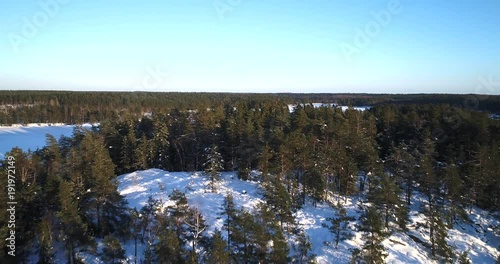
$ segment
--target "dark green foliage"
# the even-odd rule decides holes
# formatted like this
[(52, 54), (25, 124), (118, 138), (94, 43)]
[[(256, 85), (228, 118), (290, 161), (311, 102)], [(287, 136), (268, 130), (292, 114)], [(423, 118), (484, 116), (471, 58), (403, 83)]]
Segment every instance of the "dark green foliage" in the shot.
[(458, 257), (457, 262), (459, 264), (472, 264), (472, 263), (468, 257), (468, 251), (465, 251), (461, 253), (460, 254)]
[(115, 263), (121, 263), (124, 259), (125, 261), (125, 251), (122, 247), (120, 241), (115, 237), (110, 236), (106, 236), (103, 240), (104, 247), (103, 247), (101, 255), (101, 259), (106, 263), (114, 264)]
[(442, 220), (438, 212), (432, 212), (431, 217), (428, 222), (430, 229), (431, 253), (433, 256), (443, 260), (444, 261), (451, 261), (452, 255), (452, 251), (451, 247), (447, 243), (446, 239), (448, 235), (447, 232), (447, 228), (445, 224)]
[(452, 163), (446, 168), (444, 173), (445, 181), (447, 188), (446, 192), (445, 197), (450, 200), (450, 205), (448, 211), (447, 210), (448, 223), (451, 227), (458, 219), (467, 220), (468, 218), (464, 208), (465, 208), (464, 193), (466, 192), (466, 188), (462, 179), (459, 174), (459, 167)]
[(293, 262), (296, 263), (304, 264), (306, 263), (310, 263), (314, 261), (314, 255), (310, 254), (311, 249), (312, 251), (312, 246), (310, 242), (308, 237), (303, 230), (300, 230), (298, 234), (297, 233), (298, 239), (298, 243), (297, 254), (294, 258)]
[(40, 223), (38, 228), (40, 231), (38, 240), (40, 246), (39, 251), (39, 255), (38, 264), (48, 264), (55, 263), (54, 260), (55, 254), (53, 245), (54, 239), (53, 234), (54, 236), (53, 227), (51, 221), (52, 216), (48, 215), (43, 218), (43, 219)]
[(227, 232), (228, 244), (227, 244), (229, 249), (231, 247), (232, 237), (232, 233), (234, 232), (236, 221), (238, 209), (235, 206), (233, 198), (231, 194), (227, 194), (224, 199), (223, 208), (223, 213), (226, 217), (226, 219), (224, 222), (224, 228)]
[(273, 212), (275, 212), (278, 221), (282, 229), (285, 223), (288, 231), (289, 226), (294, 224), (293, 209), (292, 199), (286, 190), (284, 185), (283, 185), (276, 176), (273, 181), (268, 183), (265, 187), (265, 192), (264, 197), (267, 204)]
[(158, 116), (153, 120), (154, 126), (154, 130), (152, 146), (153, 150), (153, 155), (152, 159), (153, 167), (163, 169), (167, 169), (169, 165), (169, 148), (170, 144), (169, 139), (169, 133), (168, 124), (163, 116)]
[(360, 231), (364, 232), (368, 235), (365, 236), (365, 243), (362, 249), (361, 254), (362, 259), (368, 263), (374, 264), (377, 263), (383, 263), (386, 256), (385, 249), (382, 242), (387, 234), (383, 230), (384, 226), (381, 215), (375, 208), (369, 207), (366, 211), (364, 217), (363, 215), (362, 223), (360, 227)]
[(138, 259), (138, 245), (139, 239), (143, 238), (142, 237), (142, 217), (143, 217), (136, 208), (132, 208), (134, 209), (129, 209), (130, 221), (128, 226), (130, 227), (130, 235), (134, 242), (134, 263), (136, 264)]
[(404, 202), (399, 199), (401, 190), (395, 181), (394, 177), (386, 173), (382, 173), (380, 177), (373, 177), (369, 195), (369, 201), (373, 202), (383, 213), (384, 224), (385, 228), (389, 228), (389, 222), (395, 222), (402, 230), (406, 230), (406, 222), (408, 218), (408, 210)]
[[(16, 157), (18, 189), (18, 261), (25, 261), (28, 255), (39, 254), (40, 262), (51, 263), (53, 241), (59, 239), (65, 247), (69, 262), (77, 262), (76, 253), (92, 249), (94, 239), (110, 236), (147, 243), (144, 262), (155, 263), (160, 252), (156, 248), (168, 245), (153, 243), (160, 238), (183, 250), (175, 261), (202, 262), (190, 243), (195, 240), (197, 249), (207, 248), (206, 238), (202, 231), (196, 239), (192, 233), (204, 229), (202, 225), (195, 229), (196, 210), (188, 207), (185, 195), (178, 191), (170, 196), (177, 204), (165, 211), (158, 210), (164, 202), (151, 199), (138, 216), (138, 212), (128, 213), (123, 198), (117, 192), (116, 174), (154, 167), (174, 171), (197, 171), (205, 169), (204, 161), (207, 156), (216, 157), (217, 162), (206, 163), (214, 191), (219, 173), (224, 170), (238, 170), (238, 177), (244, 180), (258, 177), (251, 170), (259, 169), (267, 205), (261, 205), (251, 213), (239, 211), (229, 197), (225, 201), (224, 231), (228, 232), (227, 250), (233, 261), (264, 262), (283, 262), (286, 248), (279, 233), (286, 231), (283, 237), (293, 236), (293, 210), (311, 200), (314, 205), (337, 197), (369, 193), (368, 197), (379, 217), (379, 222), (365, 216), (367, 242), (358, 257), (375, 263), (384, 257), (379, 241), (386, 231), (405, 230), (408, 217), (408, 209), (414, 190), (422, 193), (426, 199), (423, 209), (427, 217), (433, 254), (444, 262), (451, 256), (445, 244), (446, 226), (467, 218), (467, 210), (475, 206), (493, 211), (500, 210), (500, 177), (500, 124), (485, 113), (474, 110), (495, 109), (498, 113), (498, 97), (467, 95), (393, 95), (261, 94), (228, 94), (116, 93), (0, 91), (0, 104), (18, 106), (0, 113), (0, 124), (54, 121), (72, 123), (99, 121), (101, 125), (91, 131), (76, 129), (73, 137), (57, 139), (48, 135), (46, 148), (29, 153), (14, 148), (10, 154)], [(373, 109), (363, 112), (327, 107), (316, 108), (305, 103), (290, 114), (287, 103), (322, 101), (336, 102), (342, 104), (373, 104)], [(299, 234), (301, 256), (292, 260), (304, 263), (310, 260), (307, 239)], [(0, 234), (6, 238), (6, 216), (0, 214)], [(478, 109), (467, 109), (462, 102), (478, 99)], [(0, 193), (0, 209), (6, 211), (5, 193)], [(276, 250), (265, 250), (271, 240)], [(0, 259), (3, 264), (6, 251), (0, 251)], [(382, 233), (373, 228), (381, 224)], [(331, 227), (338, 226), (332, 218)], [(334, 219), (343, 219), (342, 213)], [(6, 176), (2, 169), (0, 176)]]
[(210, 180), (210, 185), (212, 193), (213, 192), (215, 192), (217, 188), (216, 184), (220, 181), (221, 177), (221, 173), (220, 173), (223, 169), (223, 162), (224, 162), (221, 155), (218, 150), (218, 146), (214, 145), (212, 146), (206, 150), (207, 152), (207, 160), (204, 165), (205, 169), (205, 173), (206, 173)]
[(208, 250), (208, 256), (206, 260), (206, 264), (229, 264), (230, 260), (229, 253), (226, 247), (227, 245), (226, 241), (222, 238), (222, 233), (218, 230), (216, 230), (211, 240), (211, 243)]
[(74, 185), (70, 182), (64, 181), (60, 183), (61, 210), (57, 216), (61, 222), (63, 234), (62, 241), (64, 241), (68, 262), (73, 263), (76, 258), (76, 248), (79, 246), (85, 245), (89, 243), (91, 238), (88, 237), (88, 229), (87, 225), (82, 218), (80, 214), (76, 197), (73, 196)]
[(273, 245), (273, 249), (269, 257), (270, 263), (288, 263), (290, 262), (290, 258), (288, 257), (289, 253), (289, 249), (288, 244), (282, 232), (278, 229), (272, 238)]
[(154, 248), (154, 253), (156, 257), (154, 263), (177, 264), (185, 263), (183, 256), (187, 254), (184, 251), (181, 246), (181, 242), (175, 232), (175, 231), (168, 229), (164, 226), (160, 230), (158, 238), (158, 242)]

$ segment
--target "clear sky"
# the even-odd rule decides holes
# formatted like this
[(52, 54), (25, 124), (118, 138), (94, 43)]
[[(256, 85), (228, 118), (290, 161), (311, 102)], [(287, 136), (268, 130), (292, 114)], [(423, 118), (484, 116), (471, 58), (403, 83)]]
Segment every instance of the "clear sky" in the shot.
[(65, 0), (0, 0), (0, 89), (117, 90), (236, 92), (309, 92), (428, 93), (469, 93), (500, 94), (500, 0), (494, 0), (280, 0), (107, 0), (103, 1)]

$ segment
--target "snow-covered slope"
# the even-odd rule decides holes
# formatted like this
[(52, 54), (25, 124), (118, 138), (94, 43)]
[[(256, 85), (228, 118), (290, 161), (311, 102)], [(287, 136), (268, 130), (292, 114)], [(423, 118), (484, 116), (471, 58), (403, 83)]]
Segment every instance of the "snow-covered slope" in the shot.
[[(164, 202), (165, 207), (169, 204), (168, 195), (175, 189), (185, 192), (190, 206), (199, 208), (210, 228), (209, 234), (216, 228), (221, 229), (223, 224), (219, 215), (225, 195), (231, 193), (237, 206), (251, 210), (254, 206), (263, 201), (261, 189), (258, 182), (252, 181), (242, 181), (236, 178), (236, 173), (223, 173), (218, 193), (211, 193), (207, 186), (208, 182), (202, 173), (177, 172), (173, 173), (156, 169), (144, 170), (118, 176), (120, 193), (126, 197), (130, 206), (139, 209), (144, 205), (150, 195)], [(328, 217), (334, 216), (335, 210), (328, 203), (319, 204), (315, 208), (309, 201), (303, 208), (295, 213), (296, 221), (305, 231), (309, 237), (312, 244), (312, 249), (318, 263), (349, 263), (352, 248), (360, 248), (363, 244), (363, 234), (358, 231), (352, 239), (341, 242), (337, 249), (324, 243), (333, 240), (333, 236), (323, 224)], [(474, 208), (470, 215), (473, 224), (463, 223), (450, 230), (448, 243), (454, 247), (457, 253), (468, 250), (469, 256), (473, 263), (494, 263), (496, 257), (499, 252), (500, 241), (499, 236), (494, 234), (493, 227), (500, 224), (496, 218), (481, 210)], [(386, 263), (436, 263), (429, 258), (429, 253), (423, 244), (429, 243), (428, 231), (416, 223), (425, 223), (425, 218), (418, 211), (420, 201), (417, 193), (410, 214), (411, 220), (409, 233), (424, 243), (417, 242), (408, 235), (401, 233), (394, 233), (383, 242), (388, 254)], [(363, 201), (360, 197), (346, 199), (345, 205), (348, 215), (358, 219), (362, 212), (359, 206)], [(130, 261), (133, 255), (133, 247), (131, 243), (125, 246)], [(354, 231), (358, 221), (353, 221), (350, 226)]]

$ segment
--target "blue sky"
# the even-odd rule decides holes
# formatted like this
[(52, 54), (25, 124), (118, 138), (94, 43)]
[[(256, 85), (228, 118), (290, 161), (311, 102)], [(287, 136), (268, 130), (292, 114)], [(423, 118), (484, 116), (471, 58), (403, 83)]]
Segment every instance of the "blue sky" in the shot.
[(11, 1), (0, 0), (0, 89), (116, 90), (236, 92), (315, 92), (422, 93), (467, 93), (500, 94), (500, 0), (469, 1), (421, 0), (271, 0), (267, 1), (247, 0), (158, 0), (142, 1), (118, 0), (96, 1), (70, 0)]

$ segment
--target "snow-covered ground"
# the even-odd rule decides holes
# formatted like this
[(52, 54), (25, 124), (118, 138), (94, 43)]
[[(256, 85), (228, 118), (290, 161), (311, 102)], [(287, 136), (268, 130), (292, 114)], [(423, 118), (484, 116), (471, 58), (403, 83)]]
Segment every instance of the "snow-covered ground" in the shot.
[[(348, 106), (339, 106), (335, 104), (331, 103), (312, 103), (312, 106), (316, 108), (323, 107), (321, 106), (332, 107), (340, 107), (344, 112), (350, 107)], [(351, 107), (356, 110), (361, 111), (369, 110), (372, 107), (370, 106), (353, 106), (355, 107)], [(294, 110), (297, 105), (295, 104), (289, 104), (288, 106), (290, 113), (294, 111)]]
[[(9, 151), (14, 147), (19, 147), (25, 151), (29, 149), (34, 150), (44, 147), (46, 142), (46, 134), (52, 134), (57, 140), (62, 135), (67, 136), (71, 136), (76, 125), (54, 124), (28, 124), (25, 125), (0, 126), (0, 158), (3, 158), (4, 154)], [(92, 124), (83, 124), (82, 127), (90, 128)]]
[(488, 116), (492, 119), (499, 120), (500, 118), (500, 114), (491, 114)]
[[(168, 172), (156, 169), (144, 170), (118, 176), (120, 193), (126, 197), (130, 206), (139, 209), (144, 205), (150, 195), (164, 202), (165, 207), (170, 204), (168, 196), (175, 189), (185, 192), (190, 206), (199, 208), (209, 226), (209, 234), (216, 228), (221, 229), (223, 224), (220, 215), (225, 194), (231, 193), (237, 206), (251, 210), (254, 206), (263, 201), (261, 189), (258, 182), (252, 181), (242, 181), (236, 178), (236, 173), (223, 173), (218, 193), (211, 193), (207, 186), (209, 180), (200, 172), (196, 173), (180, 172)], [(312, 244), (312, 250), (318, 263), (349, 263), (352, 249), (363, 247), (363, 234), (358, 232), (352, 239), (342, 241), (336, 250), (333, 245), (324, 244), (333, 240), (333, 236), (323, 224), (328, 217), (334, 216), (335, 210), (328, 203), (319, 204), (316, 208), (309, 202), (300, 210), (295, 213), (296, 221), (309, 237)], [(499, 253), (500, 237), (493, 232), (493, 227), (500, 224), (498, 220), (484, 211), (474, 208), (470, 214), (471, 224), (462, 223), (449, 231), (448, 243), (455, 248), (456, 254), (468, 250), (469, 256), (473, 263), (494, 263), (495, 257)], [(383, 242), (388, 254), (386, 263), (437, 263), (429, 258), (429, 250), (406, 234), (395, 232)], [(420, 239), (425, 243), (429, 243), (428, 230), (416, 224), (425, 222), (424, 216), (418, 212), (420, 198), (417, 193), (410, 214), (411, 218), (409, 234)], [(359, 219), (361, 212), (360, 206), (362, 198), (348, 198), (344, 205), (347, 210), (349, 216)], [(130, 243), (125, 246), (129, 259), (133, 259), (133, 245)], [(349, 226), (354, 230), (359, 221), (353, 221)]]

